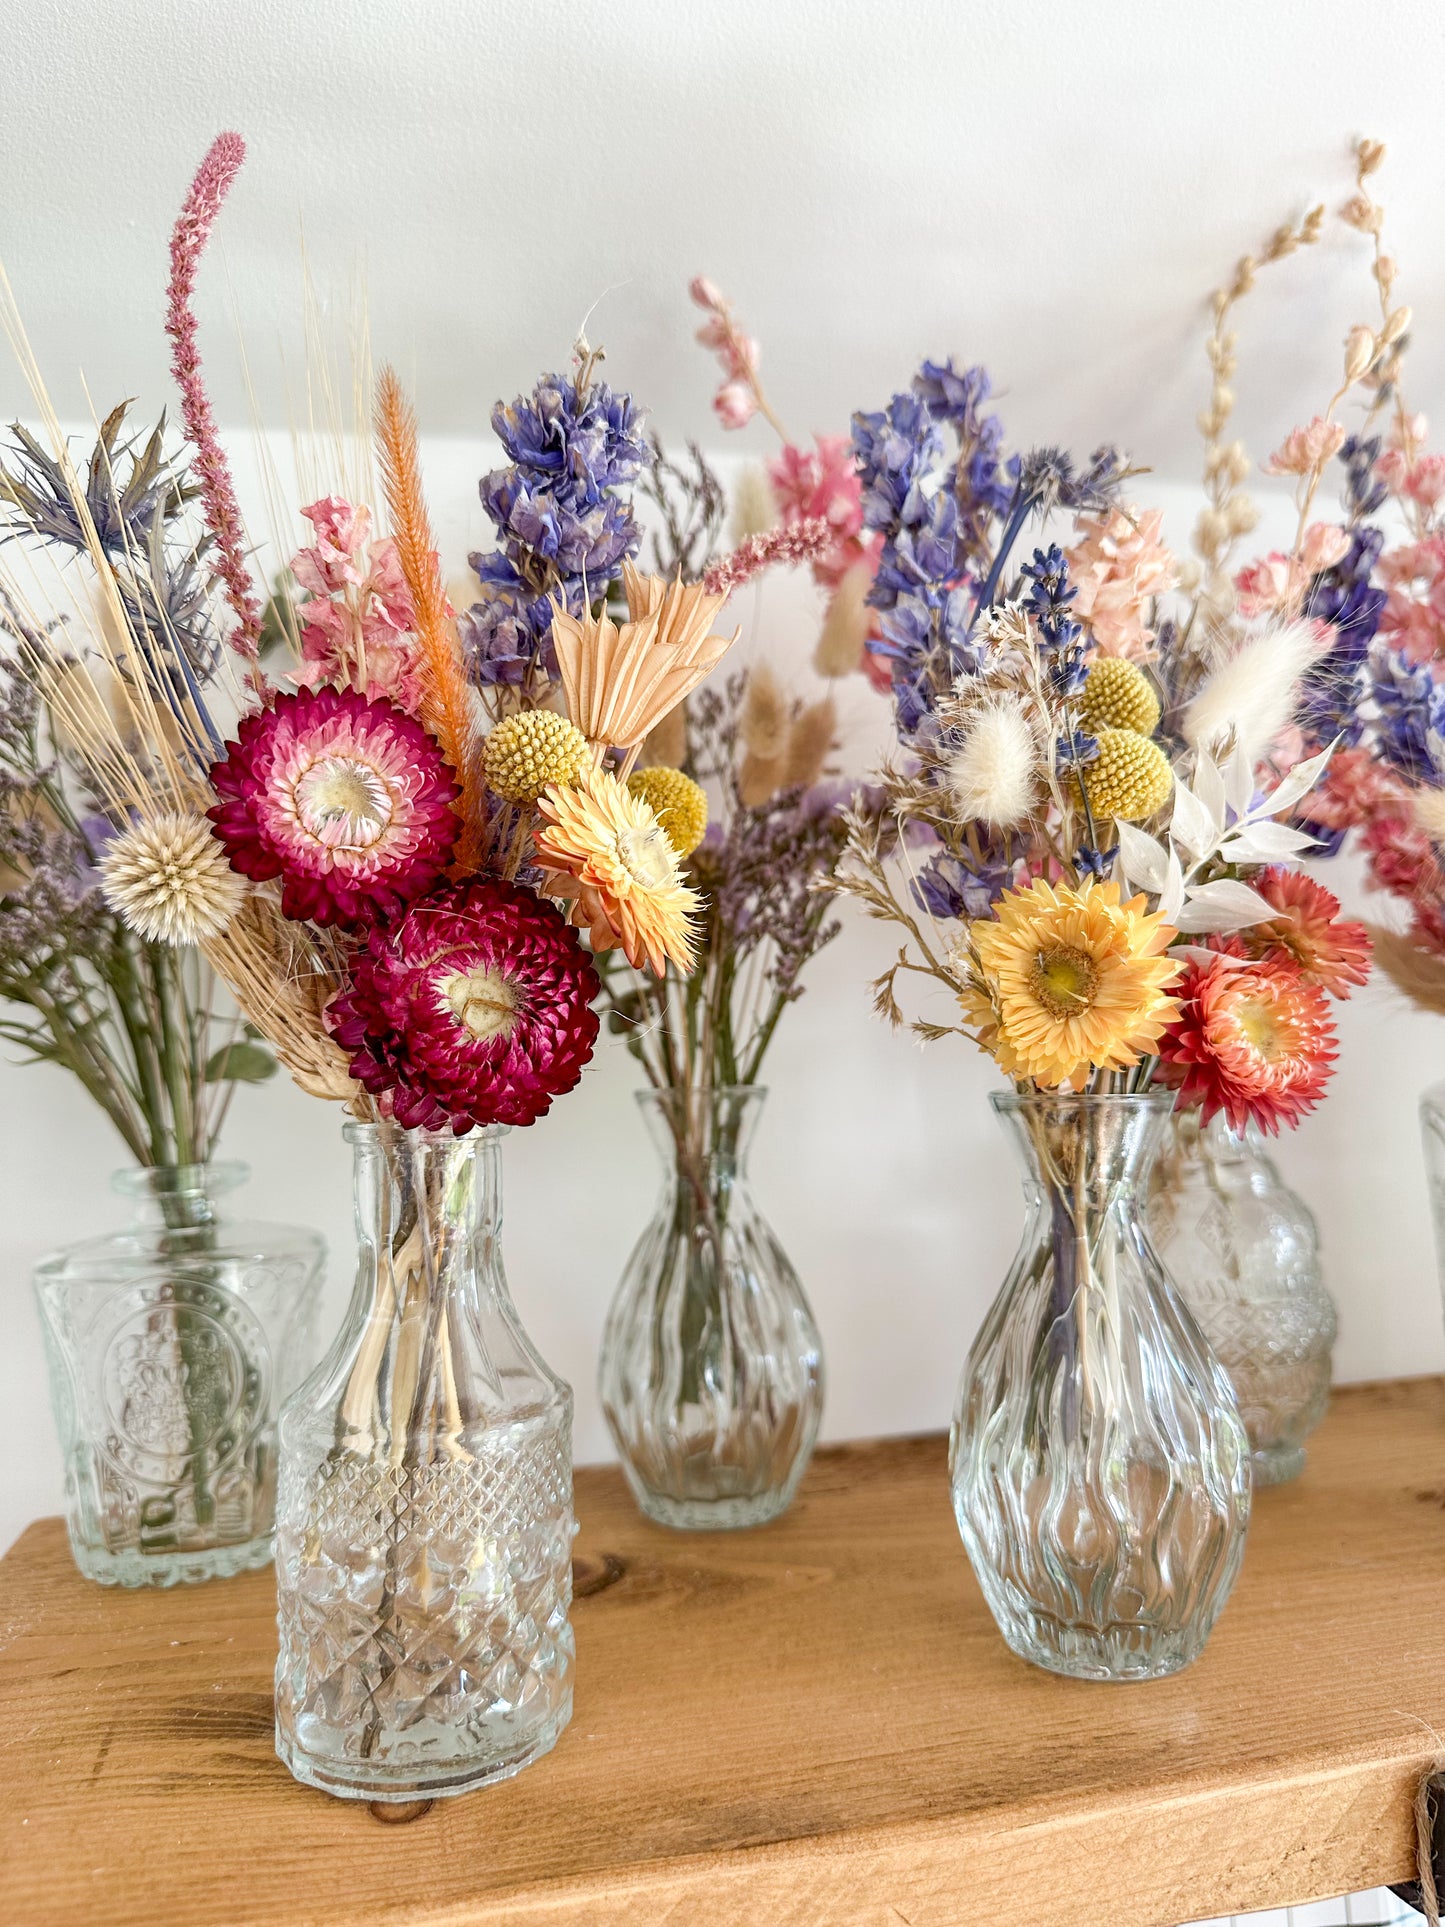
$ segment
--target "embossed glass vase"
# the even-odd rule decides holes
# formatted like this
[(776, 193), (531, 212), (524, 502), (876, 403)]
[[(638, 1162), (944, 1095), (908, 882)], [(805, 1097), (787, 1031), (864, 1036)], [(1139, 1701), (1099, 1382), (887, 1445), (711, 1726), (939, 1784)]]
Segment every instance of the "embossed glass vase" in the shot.
[(276, 1672), (276, 1751), (297, 1779), (340, 1797), (396, 1802), (459, 1794), (515, 1773), (552, 1747), (571, 1715), (574, 1641), (569, 1619), (572, 1539), (571, 1390), (547, 1368), (526, 1336), (510, 1297), (500, 1247), (502, 1126), (456, 1137), (384, 1124), (351, 1124), (360, 1268), (347, 1320), (327, 1356), (282, 1411), (277, 1543), (280, 1646)]
[(1020, 1250), (965, 1364), (951, 1439), (950, 1460), (956, 1520), (987, 1602), (1010, 1648), (1036, 1665), (1076, 1678), (1148, 1680), (1173, 1673), (1199, 1656), (1243, 1558), (1251, 1494), (1248, 1443), (1229, 1382), (1166, 1276), (1141, 1224), (1141, 1204), (1173, 1100), (1170, 1092), (1135, 1095), (993, 1095), (1023, 1165), (1027, 1218)]
[(1157, 1250), (1231, 1380), (1252, 1447), (1254, 1484), (1276, 1484), (1296, 1477), (1305, 1463), (1304, 1441), (1322, 1419), (1328, 1402), (1337, 1313), (1320, 1275), (1317, 1226), (1304, 1202), (1283, 1183), (1255, 1128), (1239, 1133), (1220, 1115), (1202, 1129), (1193, 1111), (1175, 1116), (1173, 1149), (1159, 1161), (1150, 1206), (1150, 1230)]
[(75, 1245), (41, 1261), (34, 1274), (65, 1467), (68, 1530), (75, 1561), (86, 1576), (106, 1584), (163, 1586), (224, 1576), (269, 1562), (276, 1486), (276, 1421), (281, 1401), (297, 1384), (315, 1357), (315, 1317), (326, 1249), (318, 1234), (298, 1227), (233, 1221), (218, 1210), (218, 1200), (245, 1180), (246, 1167), (232, 1161), (203, 1165), (121, 1170), (112, 1182), (134, 1204), (134, 1221), (122, 1231)]
[(754, 1526), (774, 1518), (789, 1506), (813, 1449), (823, 1407), (823, 1366), (820, 1336), (796, 1272), (754, 1204), (747, 1178), (747, 1153), (765, 1091), (759, 1086), (645, 1091), (638, 1096), (663, 1159), (664, 1183), (656, 1212), (629, 1260), (605, 1325), (599, 1368), (601, 1401), (628, 1480), (643, 1513), (665, 1526), (705, 1530)]

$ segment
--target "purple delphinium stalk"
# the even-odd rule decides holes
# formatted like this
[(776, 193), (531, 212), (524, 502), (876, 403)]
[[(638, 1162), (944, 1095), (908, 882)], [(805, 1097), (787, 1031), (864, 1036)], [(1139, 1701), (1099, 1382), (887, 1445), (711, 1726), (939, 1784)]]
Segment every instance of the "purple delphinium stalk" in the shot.
[(572, 378), (550, 374), (527, 396), (493, 409), (492, 424), (510, 461), (481, 479), (481, 501), (498, 533), (499, 548), (469, 557), (480, 583), (480, 598), (459, 617), (459, 630), (472, 679), (481, 686), (555, 680), (556, 666), (549, 636), (555, 599), (575, 615), (604, 595), (638, 545), (641, 530), (632, 512), (632, 490), (653, 456), (632, 398), (595, 382), (582, 387)]

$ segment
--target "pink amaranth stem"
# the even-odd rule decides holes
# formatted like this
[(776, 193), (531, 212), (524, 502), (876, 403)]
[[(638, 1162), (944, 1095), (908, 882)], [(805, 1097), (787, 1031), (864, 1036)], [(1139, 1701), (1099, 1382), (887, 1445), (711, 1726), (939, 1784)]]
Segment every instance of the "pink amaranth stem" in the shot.
[(703, 585), (708, 594), (730, 594), (768, 568), (780, 564), (809, 562), (830, 550), (836, 541), (836, 532), (825, 519), (814, 517), (749, 537), (735, 549), (715, 562), (704, 574)]
[(218, 547), (218, 571), (237, 622), (228, 644), (248, 665), (248, 680), (258, 693), (267, 685), (258, 664), (262, 611), (245, 558), (244, 533), (229, 464), (218, 433), (202, 370), (196, 321), (191, 304), (197, 268), (221, 206), (245, 158), (245, 143), (239, 134), (223, 131), (211, 145), (193, 179), (171, 237), (166, 330), (173, 342), (172, 370), (180, 392), (183, 424), (195, 451), (194, 466), (207, 525)]

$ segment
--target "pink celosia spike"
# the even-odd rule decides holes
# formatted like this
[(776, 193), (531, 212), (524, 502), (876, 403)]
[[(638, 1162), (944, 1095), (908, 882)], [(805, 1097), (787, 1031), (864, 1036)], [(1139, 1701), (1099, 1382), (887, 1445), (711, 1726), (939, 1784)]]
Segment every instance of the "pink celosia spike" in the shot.
[(238, 626), (229, 639), (231, 648), (249, 665), (249, 678), (258, 691), (266, 686), (258, 664), (262, 612), (245, 559), (243, 529), (228, 461), (220, 441), (203, 375), (191, 302), (198, 263), (227, 193), (246, 156), (245, 143), (239, 134), (223, 131), (212, 144), (194, 177), (171, 237), (166, 331), (173, 341), (172, 370), (180, 391), (183, 423), (195, 450), (194, 466), (206, 520), (219, 552), (218, 570)]
[(825, 519), (817, 517), (778, 527), (759, 535), (750, 536), (734, 550), (714, 563), (704, 575), (703, 585), (708, 594), (730, 594), (766, 569), (777, 564), (810, 562), (829, 550), (835, 542), (835, 532)]

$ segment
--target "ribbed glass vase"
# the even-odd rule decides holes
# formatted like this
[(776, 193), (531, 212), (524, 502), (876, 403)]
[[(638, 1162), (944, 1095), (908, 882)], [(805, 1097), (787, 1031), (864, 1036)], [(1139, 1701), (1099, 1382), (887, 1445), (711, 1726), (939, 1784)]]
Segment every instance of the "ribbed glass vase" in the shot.
[(1175, 1117), (1173, 1145), (1157, 1166), (1150, 1204), (1150, 1228), (1156, 1249), (1232, 1382), (1251, 1445), (1255, 1485), (1282, 1483), (1297, 1476), (1305, 1464), (1304, 1442), (1325, 1415), (1338, 1314), (1322, 1280), (1315, 1220), (1303, 1201), (1282, 1181), (1256, 1130), (1234, 1131), (1221, 1114), (1201, 1129), (1196, 1111)]
[(133, 1204), (133, 1223), (119, 1232), (80, 1243), (41, 1261), (33, 1275), (51, 1375), (52, 1401), (65, 1460), (68, 1532), (76, 1563), (86, 1576), (109, 1585), (162, 1586), (226, 1576), (270, 1561), (276, 1487), (276, 1425), (279, 1406), (314, 1361), (316, 1314), (326, 1251), (320, 1235), (298, 1227), (229, 1220), (218, 1201), (247, 1178), (242, 1163), (124, 1169), (112, 1183)]
[(1027, 1215), (1022, 1245), (964, 1367), (951, 1441), (953, 1496), (959, 1528), (989, 1607), (1012, 1650), (1043, 1668), (1083, 1679), (1138, 1680), (1173, 1674), (1198, 1656), (1233, 1583), (1243, 1554), (1251, 1493), (1248, 1443), (1229, 1382), (1156, 1258), (1140, 1220), (1144, 1191), (1173, 1100), (1164, 1092), (1139, 1095), (993, 1095), (1022, 1164)]
[(574, 1643), (570, 1622), (572, 1537), (571, 1390), (549, 1370), (530, 1343), (511, 1301), (501, 1255), (501, 1126), (459, 1138), (387, 1125), (351, 1125), (360, 1267), (347, 1320), (327, 1356), (282, 1412), (277, 1541), (280, 1647), (276, 1673), (276, 1751), (298, 1780), (342, 1797), (395, 1802), (462, 1793), (517, 1772), (553, 1745), (571, 1716)]
[(790, 1504), (813, 1449), (823, 1409), (823, 1367), (820, 1337), (797, 1274), (754, 1203), (747, 1178), (747, 1153), (766, 1091), (750, 1086), (640, 1092), (639, 1098), (662, 1158), (664, 1181), (656, 1212), (629, 1260), (606, 1322), (598, 1371), (602, 1404), (629, 1483), (646, 1516), (674, 1528), (706, 1530), (755, 1526), (774, 1518)]
[(1442, 1293), (1445, 1293), (1445, 1081), (1427, 1089), (1420, 1099), (1419, 1114), (1437, 1261)]

